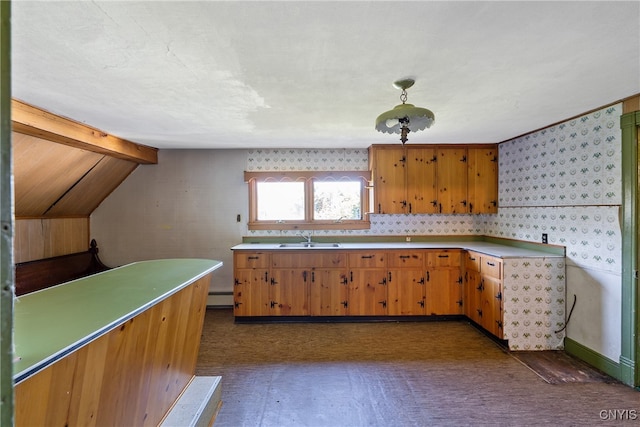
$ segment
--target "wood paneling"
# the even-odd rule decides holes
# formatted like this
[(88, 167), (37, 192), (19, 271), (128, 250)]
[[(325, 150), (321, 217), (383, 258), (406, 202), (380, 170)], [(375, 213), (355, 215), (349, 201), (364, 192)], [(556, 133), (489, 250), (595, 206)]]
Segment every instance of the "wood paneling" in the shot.
[(109, 134), (81, 123), (59, 116), (14, 99), (12, 103), (12, 120), (13, 130), (22, 134), (34, 136), (65, 145), (143, 164), (157, 164), (157, 148), (140, 145)]
[(14, 263), (22, 262), (85, 251), (89, 248), (89, 218), (52, 218), (50, 219), (16, 219), (14, 226)]
[(85, 216), (89, 216), (110, 193), (117, 188), (138, 165), (130, 161), (104, 156), (77, 184), (72, 187), (58, 203), (49, 210), (46, 216), (62, 216), (69, 215), (71, 212)]
[(14, 148), (15, 214), (17, 218), (38, 217), (52, 217), (87, 216), (138, 166), (135, 162), (114, 158), (25, 135), (14, 133)]
[[(46, 215), (49, 209), (92, 168), (102, 159), (102, 155), (74, 148), (33, 137), (14, 133), (13, 138), (14, 181), (15, 191), (15, 217), (40, 217)], [(70, 211), (69, 215), (76, 212)]]
[(208, 275), (74, 352), (15, 386), (16, 426), (51, 425), (80, 425), (84, 426), (119, 425), (156, 426), (191, 379), (195, 371), (210, 279)]

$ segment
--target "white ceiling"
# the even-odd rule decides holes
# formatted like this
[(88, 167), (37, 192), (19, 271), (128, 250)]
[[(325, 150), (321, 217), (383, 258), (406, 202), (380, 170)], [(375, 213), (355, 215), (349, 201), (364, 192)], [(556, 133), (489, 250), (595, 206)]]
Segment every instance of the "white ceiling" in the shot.
[(375, 132), (375, 118), (401, 101), (392, 81), (410, 75), (417, 82), (408, 92), (408, 102), (432, 110), (437, 118), (431, 129), (409, 135), (410, 143), (499, 142), (640, 93), (640, 2), (552, 2), (320, 1), (181, 1), (94, 1), (50, 2), (15, 0), (12, 5), (12, 97), (136, 142), (160, 148), (362, 148), (374, 143), (398, 143), (398, 136)]

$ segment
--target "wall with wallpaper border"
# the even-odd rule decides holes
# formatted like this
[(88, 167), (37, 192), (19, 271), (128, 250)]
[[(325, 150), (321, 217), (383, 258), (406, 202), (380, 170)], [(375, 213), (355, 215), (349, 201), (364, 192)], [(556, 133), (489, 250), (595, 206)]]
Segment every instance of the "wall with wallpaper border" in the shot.
[(621, 350), (621, 232), (620, 213), (622, 196), (620, 119), (623, 104), (616, 104), (500, 144), (499, 149), (499, 210), (497, 215), (484, 215), (481, 227), (485, 235), (539, 242), (543, 232), (548, 234), (549, 243), (567, 246), (567, 314), (576, 297), (575, 309), (567, 326), (567, 336), (617, 363)]

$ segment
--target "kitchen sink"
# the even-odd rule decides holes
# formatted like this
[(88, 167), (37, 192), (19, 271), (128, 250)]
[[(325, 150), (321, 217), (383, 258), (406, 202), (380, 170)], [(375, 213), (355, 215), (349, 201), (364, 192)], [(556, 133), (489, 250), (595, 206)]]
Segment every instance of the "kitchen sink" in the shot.
[(284, 243), (279, 245), (280, 248), (335, 248), (340, 247), (340, 243), (327, 243), (305, 242), (300, 242), (298, 243)]

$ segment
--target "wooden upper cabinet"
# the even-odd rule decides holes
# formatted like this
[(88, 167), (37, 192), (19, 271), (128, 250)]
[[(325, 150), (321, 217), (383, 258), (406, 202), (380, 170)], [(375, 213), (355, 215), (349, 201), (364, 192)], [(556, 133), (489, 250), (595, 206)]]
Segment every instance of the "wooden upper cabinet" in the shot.
[(374, 211), (378, 213), (390, 214), (397, 213), (437, 213), (436, 168), (436, 152), (434, 148), (423, 147), (383, 146), (373, 146), (370, 154), (372, 158), (372, 168), (374, 176), (375, 202)]
[(468, 199), (469, 213), (497, 213), (498, 205), (498, 187), (497, 183), (498, 177), (498, 154), (497, 147), (467, 147), (468, 177)]
[(467, 167), (466, 148), (458, 146), (453, 147), (439, 147), (437, 151), (437, 162), (438, 212), (447, 214), (464, 213), (468, 213), (467, 192)]
[(404, 146), (374, 145), (369, 148), (370, 164), (374, 179), (374, 213), (391, 214), (402, 213), (409, 214), (442, 213), (446, 214), (467, 213), (497, 213), (498, 172), (497, 144), (484, 145), (408, 145)]
[(407, 171), (406, 197), (408, 213), (438, 213), (436, 177), (436, 152), (435, 148), (406, 147), (406, 173)]
[(369, 152), (372, 159), (372, 171), (374, 175), (374, 184), (375, 198), (374, 213), (394, 214), (395, 213), (405, 213), (406, 201), (406, 155), (404, 147), (400, 146), (391, 147), (383, 146), (374, 148)]

